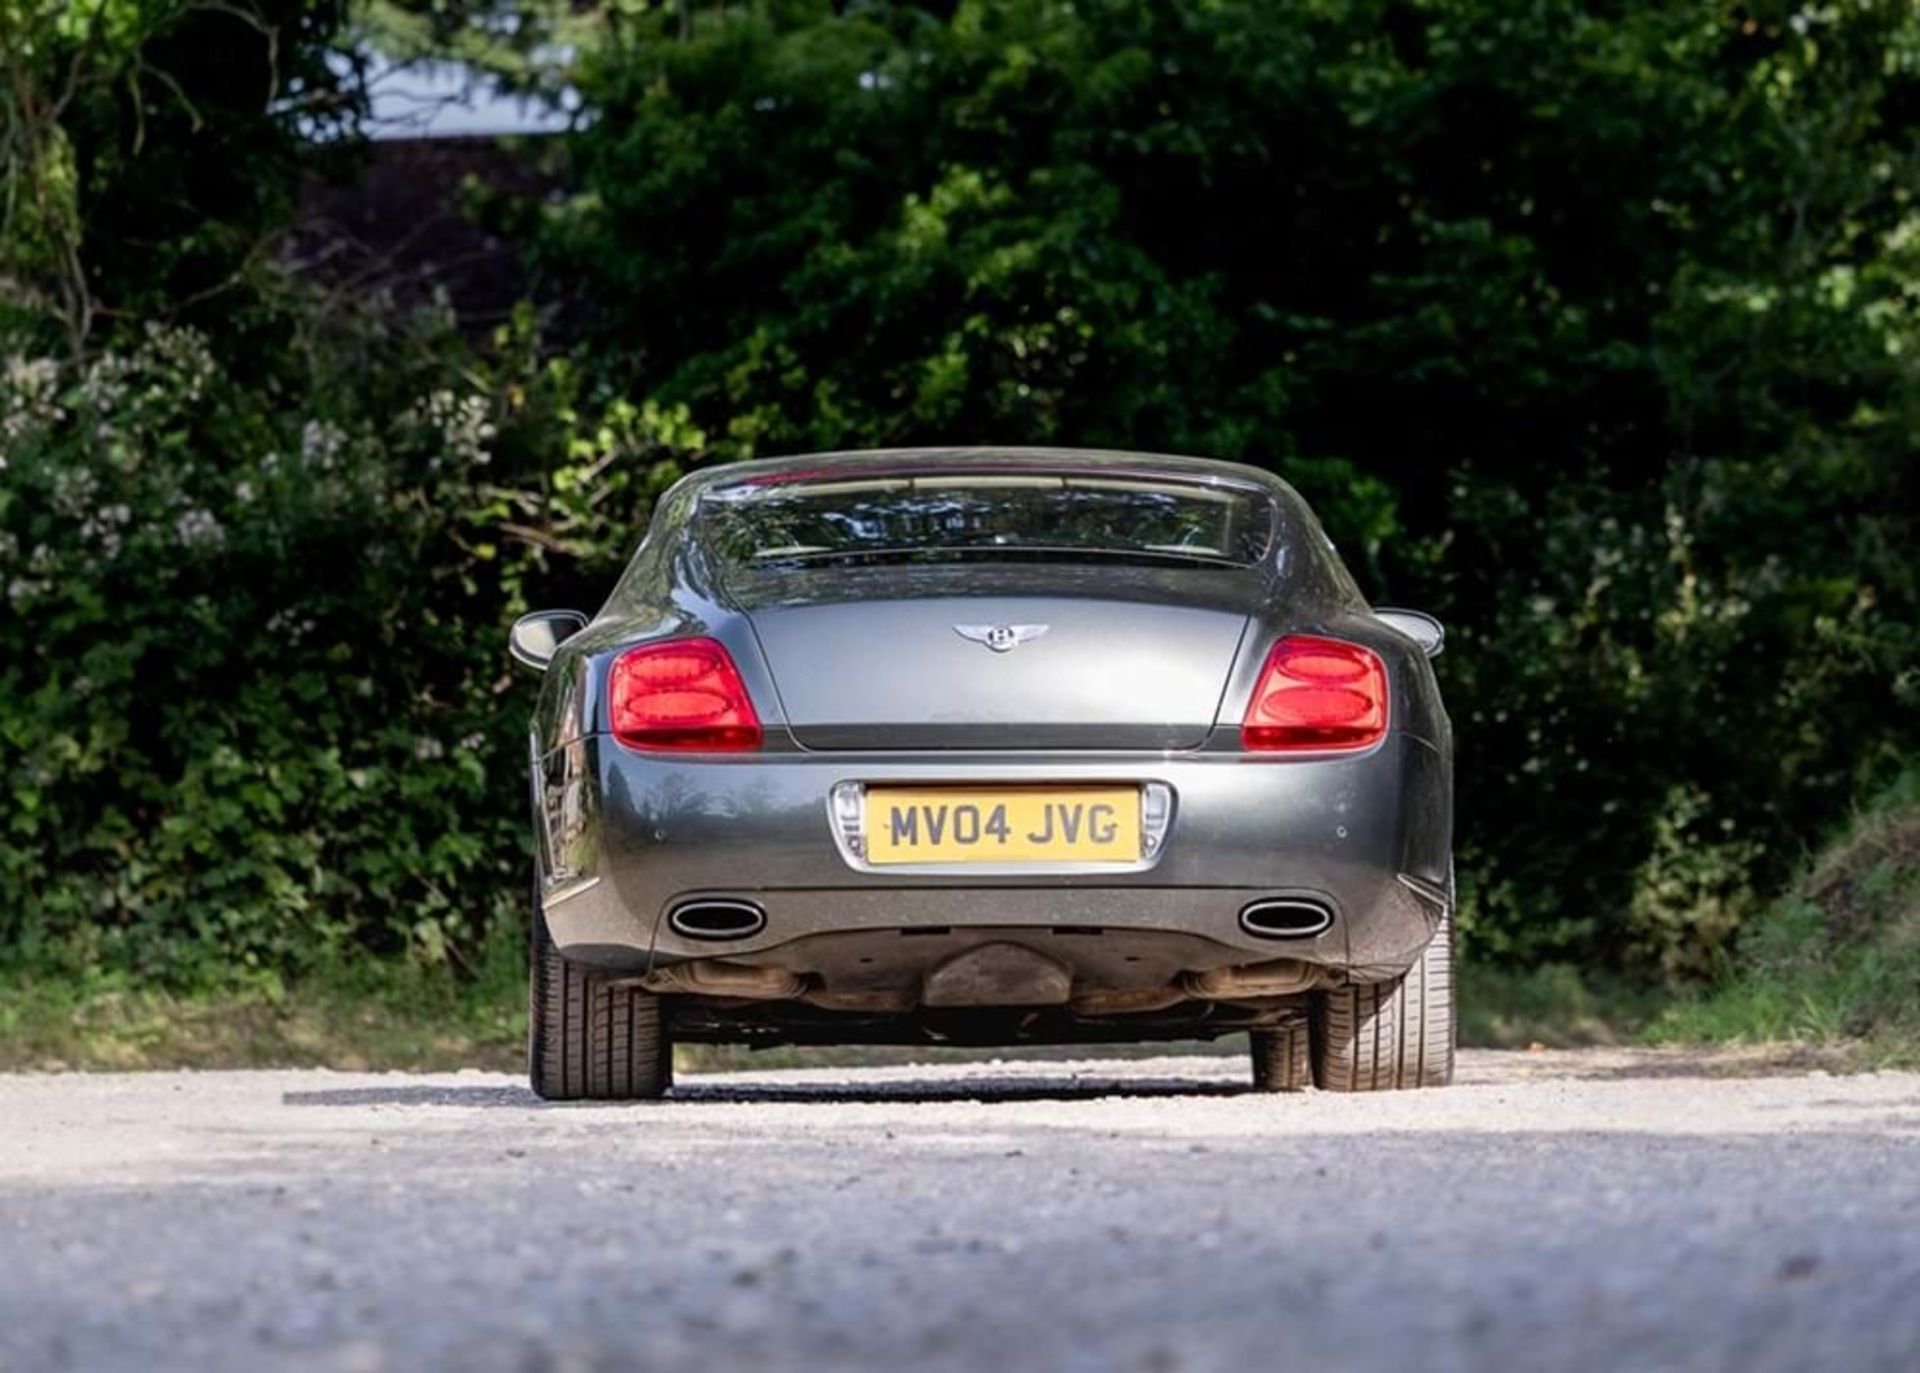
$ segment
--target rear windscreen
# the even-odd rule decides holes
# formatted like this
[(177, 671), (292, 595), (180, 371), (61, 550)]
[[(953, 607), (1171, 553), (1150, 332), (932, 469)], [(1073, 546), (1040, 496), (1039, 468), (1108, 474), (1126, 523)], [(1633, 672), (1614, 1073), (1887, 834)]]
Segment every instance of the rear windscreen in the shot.
[(1187, 481), (1092, 475), (930, 473), (924, 474), (788, 480), (715, 488), (701, 496), (695, 534), (717, 557), (737, 566), (1038, 558), (1245, 565), (1260, 561), (1273, 541), (1277, 516), (1272, 498), (1258, 489)]

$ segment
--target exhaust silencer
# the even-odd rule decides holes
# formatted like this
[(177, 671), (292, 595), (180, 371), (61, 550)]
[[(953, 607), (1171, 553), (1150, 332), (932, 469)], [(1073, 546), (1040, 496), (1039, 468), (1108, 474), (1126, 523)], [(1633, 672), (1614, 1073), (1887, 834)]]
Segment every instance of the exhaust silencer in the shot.
[(790, 1000), (800, 997), (806, 989), (805, 978), (786, 969), (747, 966), (716, 959), (697, 959), (655, 969), (644, 978), (641, 985), (656, 993), (680, 993), (749, 1000)]
[(1255, 999), (1295, 995), (1312, 989), (1320, 984), (1323, 974), (1318, 966), (1292, 959), (1279, 960), (1236, 968), (1220, 968), (1198, 973), (1189, 971), (1183, 975), (1182, 985), (1187, 994), (1197, 999), (1216, 1000)]

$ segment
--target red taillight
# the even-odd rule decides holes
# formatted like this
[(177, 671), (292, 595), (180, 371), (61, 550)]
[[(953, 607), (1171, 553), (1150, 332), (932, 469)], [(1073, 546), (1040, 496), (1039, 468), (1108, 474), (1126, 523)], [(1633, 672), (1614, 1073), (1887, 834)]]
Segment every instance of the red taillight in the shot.
[(757, 749), (762, 741), (762, 728), (739, 673), (725, 647), (710, 638), (689, 638), (641, 646), (623, 653), (612, 665), (609, 682), (610, 726), (618, 742), (638, 750), (737, 751)]
[(1380, 657), (1367, 648), (1334, 639), (1289, 635), (1274, 644), (1248, 706), (1241, 729), (1242, 748), (1252, 751), (1305, 751), (1356, 750), (1372, 746), (1384, 737), (1388, 722), (1388, 697), (1385, 667)]

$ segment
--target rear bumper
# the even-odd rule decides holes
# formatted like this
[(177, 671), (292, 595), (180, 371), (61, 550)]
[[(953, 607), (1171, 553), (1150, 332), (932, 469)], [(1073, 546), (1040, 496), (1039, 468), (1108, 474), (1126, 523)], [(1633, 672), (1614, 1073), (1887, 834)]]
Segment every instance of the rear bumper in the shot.
[[(1278, 762), (1232, 753), (1168, 755), (920, 755), (781, 753), (683, 759), (631, 753), (602, 736), (583, 737), (547, 755), (534, 770), (546, 923), (559, 949), (574, 960), (639, 972), (698, 957), (760, 962), (799, 942), (854, 931), (1006, 928), (1026, 931), (1095, 929), (1183, 935), (1197, 964), (1227, 966), (1284, 957), (1336, 968), (1367, 981), (1396, 974), (1416, 959), (1439, 918), (1450, 842), (1450, 778), (1444, 757), (1425, 741), (1394, 733), (1379, 749), (1359, 758)], [(1054, 876), (906, 875), (854, 869), (835, 843), (827, 799), (836, 783), (849, 782), (1162, 782), (1173, 791), (1173, 815), (1163, 848), (1152, 866), (1134, 873)], [(689, 940), (668, 927), (667, 913), (692, 898), (747, 900), (766, 913), (765, 927), (746, 939)], [(1335, 916), (1331, 927), (1312, 938), (1278, 941), (1243, 931), (1238, 915), (1250, 903), (1280, 896), (1323, 902)]]

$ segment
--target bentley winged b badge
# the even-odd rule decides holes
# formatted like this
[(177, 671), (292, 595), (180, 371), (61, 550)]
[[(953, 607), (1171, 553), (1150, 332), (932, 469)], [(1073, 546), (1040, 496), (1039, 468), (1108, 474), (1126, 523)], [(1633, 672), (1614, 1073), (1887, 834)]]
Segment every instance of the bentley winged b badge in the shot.
[(1050, 626), (1045, 624), (995, 625), (988, 624), (957, 624), (952, 627), (963, 638), (983, 644), (997, 653), (1005, 653), (1019, 645), (1041, 637), (1048, 632)]

